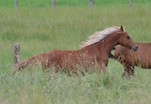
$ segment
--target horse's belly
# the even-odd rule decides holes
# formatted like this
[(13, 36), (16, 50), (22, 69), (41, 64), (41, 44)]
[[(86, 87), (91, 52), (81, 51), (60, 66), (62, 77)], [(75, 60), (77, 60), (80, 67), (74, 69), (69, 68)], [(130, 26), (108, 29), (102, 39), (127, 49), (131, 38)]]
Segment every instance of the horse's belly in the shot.
[(86, 70), (90, 68), (91, 67), (97, 66), (96, 65), (97, 63), (95, 57), (81, 57), (73, 56), (69, 56), (65, 58), (62, 58), (65, 60), (62, 60), (61, 66), (63, 69), (67, 69), (72, 70), (73, 68), (73, 70), (78, 69), (81, 68), (79, 69), (83, 68), (81, 69), (86, 69)]
[(140, 59), (139, 58), (136, 62), (135, 60), (135, 66), (136, 66), (146, 69), (151, 68), (151, 59), (144, 57)]

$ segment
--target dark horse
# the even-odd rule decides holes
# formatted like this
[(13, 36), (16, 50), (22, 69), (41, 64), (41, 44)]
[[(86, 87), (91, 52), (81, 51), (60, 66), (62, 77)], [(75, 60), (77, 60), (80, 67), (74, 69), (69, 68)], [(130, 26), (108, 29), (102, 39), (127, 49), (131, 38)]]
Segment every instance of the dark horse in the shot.
[(78, 50), (57, 50), (51, 51), (47, 53), (42, 54), (35, 56), (32, 57), (16, 65), (16, 68), (14, 72), (15, 73), (20, 70), (23, 70), (25, 67), (30, 66), (36, 66), (39, 64), (41, 64), (43, 70), (45, 71), (45, 69), (55, 69), (56, 72), (60, 70), (69, 71), (74, 72), (74, 74), (79, 66), (85, 69), (94, 69), (89, 67), (96, 67), (99, 71), (103, 70), (105, 73), (108, 62), (108, 57), (110, 52), (115, 46), (115, 45), (119, 44), (123, 46), (133, 50), (134, 51), (138, 50), (137, 49), (136, 45), (133, 42), (129, 35), (125, 31), (124, 32), (122, 26), (120, 27), (113, 26), (115, 27), (110, 27), (103, 30), (104, 31), (99, 31), (90, 36), (86, 42), (83, 42), (81, 46), (82, 48)]
[(123, 76), (130, 76), (132, 75), (133, 77), (134, 73), (134, 67), (136, 66), (147, 69), (150, 68), (151, 68), (151, 43), (140, 43), (136, 42), (135, 44), (138, 46), (138, 50), (135, 52), (132, 51), (120, 45), (115, 46), (115, 48), (113, 49), (115, 49), (114, 53), (110, 55), (111, 57), (116, 59), (125, 67), (124, 71)]

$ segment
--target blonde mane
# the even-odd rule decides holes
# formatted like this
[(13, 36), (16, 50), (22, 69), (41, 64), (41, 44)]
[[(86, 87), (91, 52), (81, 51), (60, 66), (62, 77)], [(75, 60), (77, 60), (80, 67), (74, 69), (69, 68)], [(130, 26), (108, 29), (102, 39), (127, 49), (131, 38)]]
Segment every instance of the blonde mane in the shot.
[(88, 37), (88, 40), (87, 40), (81, 43), (83, 44), (79, 45), (81, 46), (81, 48), (94, 44), (100, 41), (101, 40), (102, 40), (106, 37), (117, 31), (118, 31), (122, 28), (119, 26), (112, 26), (114, 27), (110, 27), (103, 29), (105, 30), (95, 32), (95, 33)]

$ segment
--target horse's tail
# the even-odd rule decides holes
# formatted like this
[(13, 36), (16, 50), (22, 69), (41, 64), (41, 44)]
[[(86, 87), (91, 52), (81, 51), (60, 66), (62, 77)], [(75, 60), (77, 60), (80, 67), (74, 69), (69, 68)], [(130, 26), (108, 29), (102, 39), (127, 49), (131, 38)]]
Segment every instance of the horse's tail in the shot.
[(38, 66), (38, 65), (42, 60), (42, 55), (37, 55), (39, 56), (34, 56), (30, 58), (25, 60), (22, 62), (15, 65), (15, 70), (13, 71), (13, 75), (14, 74), (19, 71), (24, 70), (26, 68), (30, 67), (34, 67)]

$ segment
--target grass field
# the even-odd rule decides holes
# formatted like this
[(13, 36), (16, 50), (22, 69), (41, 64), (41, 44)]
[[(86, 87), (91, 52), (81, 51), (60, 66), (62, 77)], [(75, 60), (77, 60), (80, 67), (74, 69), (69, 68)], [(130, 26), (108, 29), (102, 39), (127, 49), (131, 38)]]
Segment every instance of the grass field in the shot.
[[(16, 76), (10, 75), (13, 70), (13, 44), (17, 42), (21, 44), (21, 61), (29, 57), (52, 50), (57, 49), (62, 49), (69, 50), (79, 49), (79, 44), (84, 40), (90, 35), (96, 31), (101, 30), (107, 27), (115, 25), (123, 25), (127, 31), (135, 41), (150, 42), (151, 38), (151, 22), (150, 1), (139, 1), (134, 5), (133, 9), (130, 9), (128, 4), (118, 4), (114, 2), (108, 5), (110, 6), (99, 7), (99, 3), (92, 9), (86, 7), (84, 3), (78, 7), (76, 3), (76, 7), (72, 5), (65, 9), (65, 4), (59, 7), (54, 10), (47, 6), (41, 6), (44, 8), (39, 8), (40, 0), (35, 4), (33, 6), (34, 8), (26, 3), (27, 7), (22, 4), (22, 7), (17, 10), (14, 8), (12, 3), (8, 1), (8, 7), (4, 5), (6, 0), (2, 0), (3, 4), (0, 9), (0, 104), (150, 104), (151, 100), (150, 95), (151, 97), (151, 85), (150, 81), (151, 77), (151, 72), (148, 70), (143, 70), (140, 68), (136, 68), (135, 73), (136, 76), (131, 79), (122, 78), (123, 68), (119, 63), (113, 60), (109, 59), (108, 71), (108, 75), (100, 75), (95, 72), (90, 74), (86, 73), (85, 77), (80, 75), (75, 77), (70, 77), (63, 73), (57, 73), (51, 72), (46, 75), (46, 74), (42, 72), (41, 68), (32, 71), (26, 70), (19, 73)], [(29, 2), (28, 0), (25, 2)], [(40, 4), (42, 5), (46, 3)]]

